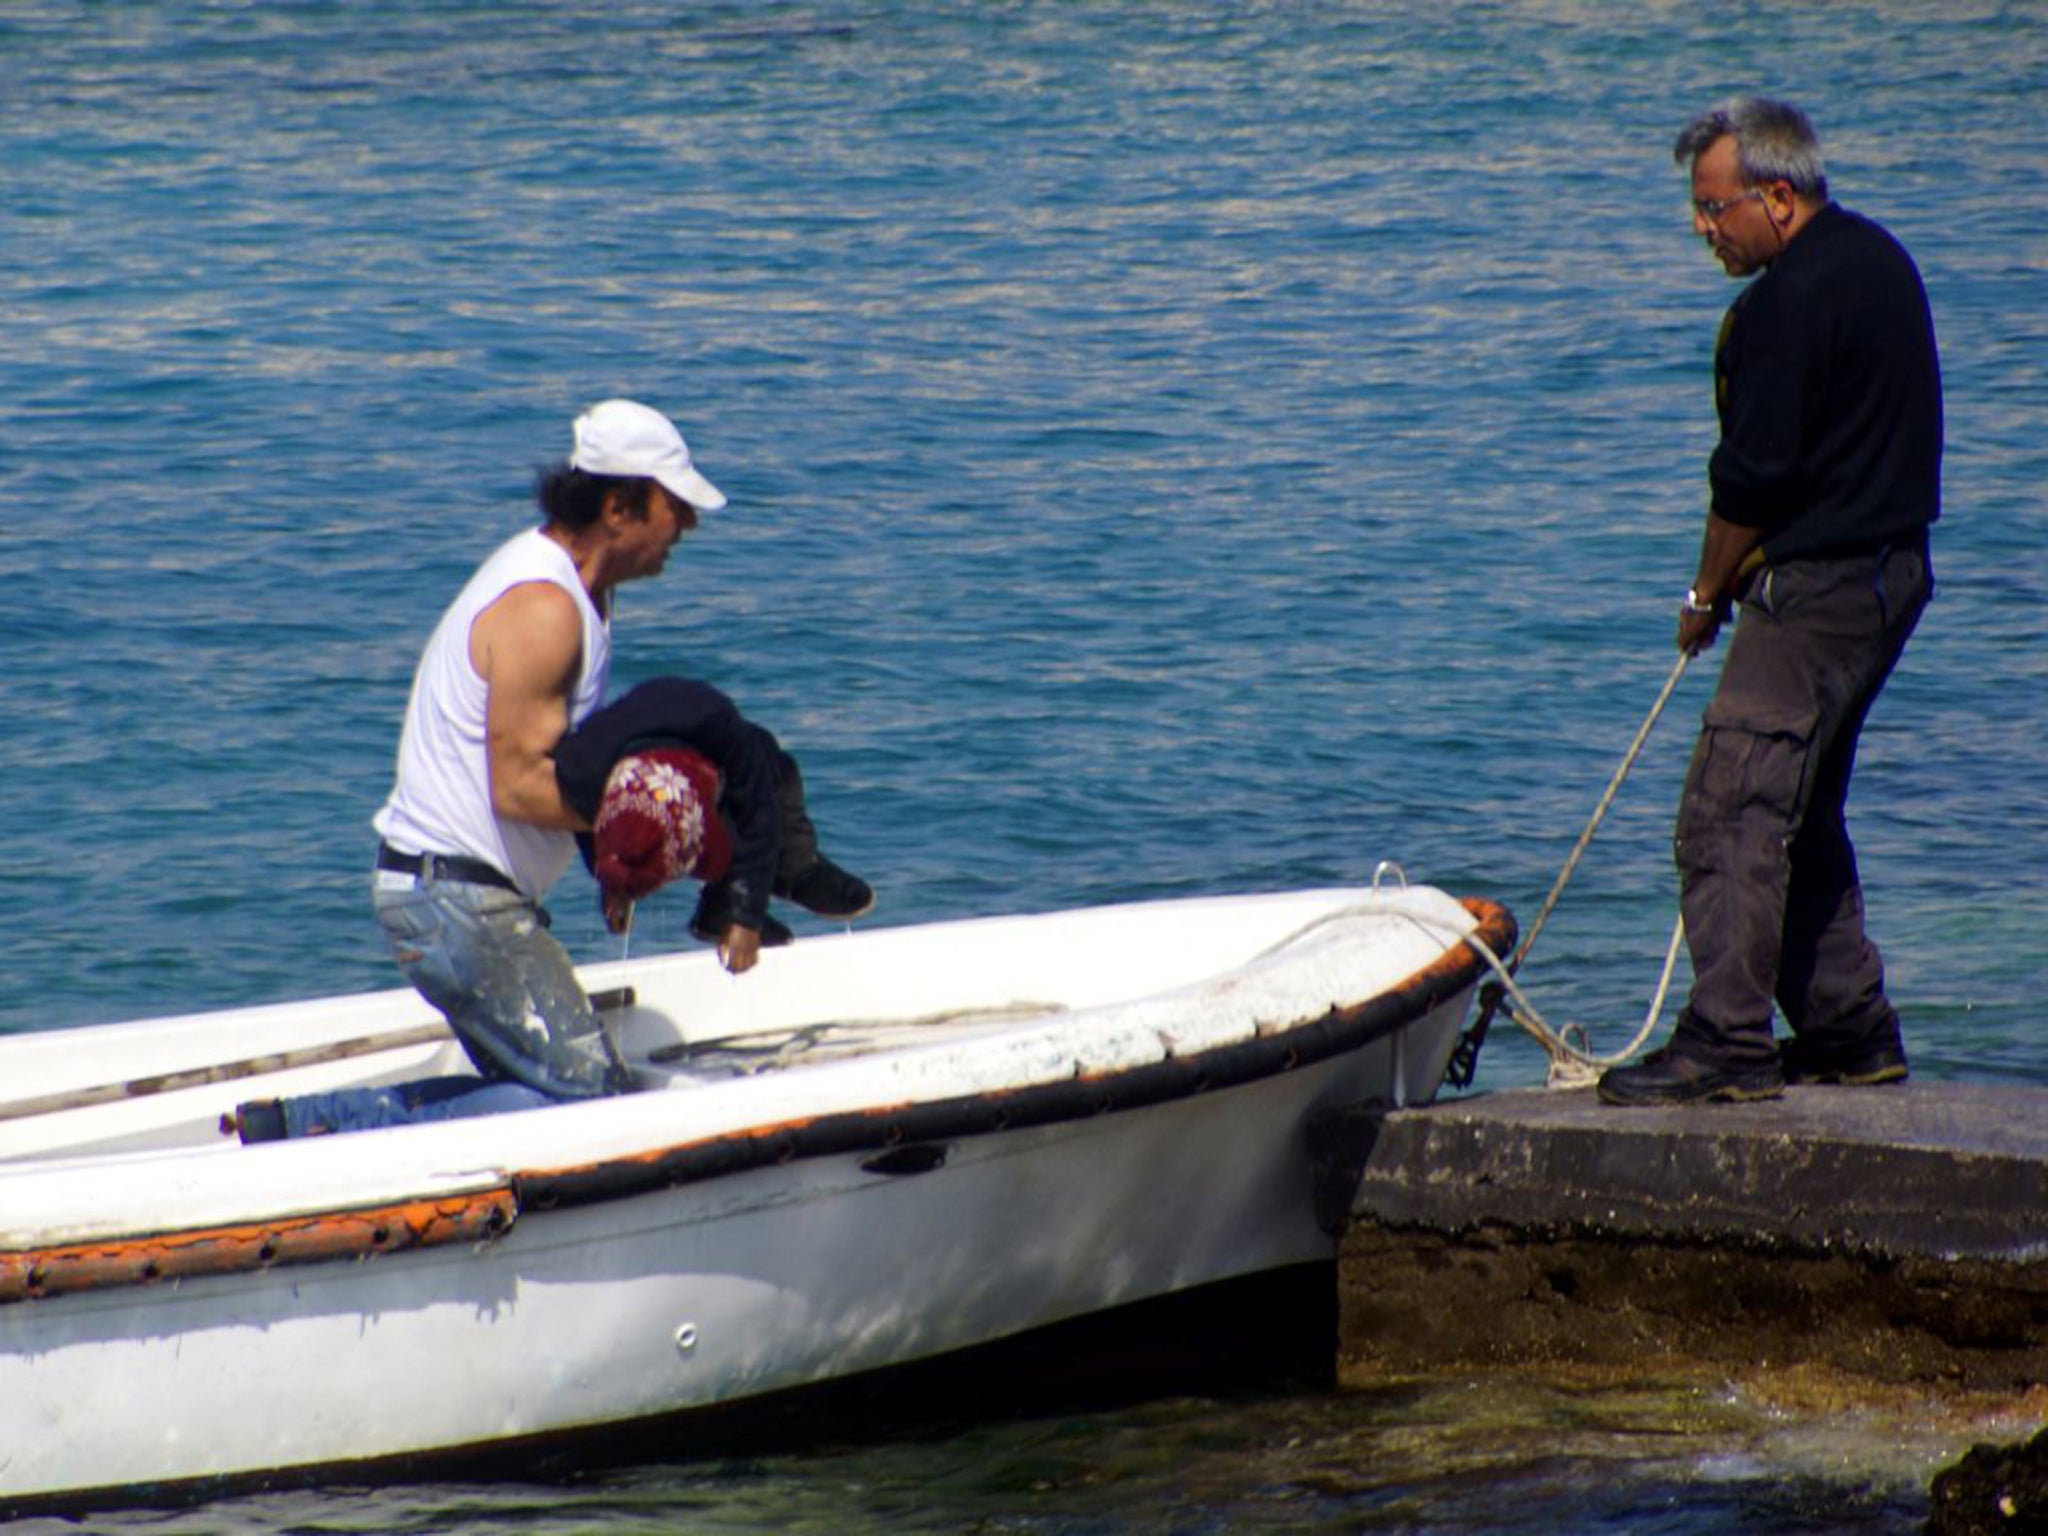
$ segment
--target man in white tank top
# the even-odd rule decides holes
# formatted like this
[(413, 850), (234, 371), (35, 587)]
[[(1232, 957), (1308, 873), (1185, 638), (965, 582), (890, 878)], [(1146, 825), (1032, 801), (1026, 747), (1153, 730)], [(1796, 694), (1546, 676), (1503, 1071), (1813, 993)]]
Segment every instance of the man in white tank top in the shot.
[[(558, 790), (552, 751), (603, 700), (610, 657), (610, 595), (620, 583), (657, 575), (678, 538), (727, 500), (694, 466), (685, 442), (667, 417), (636, 402), (608, 399), (576, 419), (570, 459), (541, 472), (536, 490), (545, 522), (510, 539), (479, 568), (441, 619), (422, 655), (405, 718), (393, 790), (373, 822), (380, 836), (374, 890), (375, 909), (404, 974), (447, 1018), (485, 1082), (466, 1077), (242, 1107), (244, 1140), (443, 1118), (626, 1091), (632, 1077), (576, 980), (569, 956), (549, 932), (540, 902), (575, 854), (575, 833), (589, 828)], [(734, 971), (752, 963), (752, 952), (726, 960)]]

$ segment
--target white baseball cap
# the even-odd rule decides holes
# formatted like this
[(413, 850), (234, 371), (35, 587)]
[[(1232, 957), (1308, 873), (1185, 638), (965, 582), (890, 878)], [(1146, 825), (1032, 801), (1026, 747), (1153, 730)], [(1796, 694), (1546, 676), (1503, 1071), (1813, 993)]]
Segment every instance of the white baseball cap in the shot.
[(659, 411), (630, 400), (610, 399), (589, 407), (574, 423), (574, 446), (569, 462), (572, 468), (599, 475), (654, 479), (699, 512), (717, 511), (727, 505), (727, 497), (693, 467), (689, 449), (675, 425)]

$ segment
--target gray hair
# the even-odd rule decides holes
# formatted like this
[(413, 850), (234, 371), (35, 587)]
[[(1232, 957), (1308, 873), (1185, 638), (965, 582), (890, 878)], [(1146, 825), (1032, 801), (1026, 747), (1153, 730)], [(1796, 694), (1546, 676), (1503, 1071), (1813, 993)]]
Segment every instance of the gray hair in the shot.
[(1722, 137), (1732, 136), (1736, 139), (1739, 174), (1744, 186), (1759, 186), (1784, 181), (1805, 199), (1827, 200), (1827, 180), (1818, 138), (1807, 115), (1791, 103), (1755, 96), (1729, 100), (1697, 116), (1680, 131), (1674, 145), (1674, 160), (1688, 166)]

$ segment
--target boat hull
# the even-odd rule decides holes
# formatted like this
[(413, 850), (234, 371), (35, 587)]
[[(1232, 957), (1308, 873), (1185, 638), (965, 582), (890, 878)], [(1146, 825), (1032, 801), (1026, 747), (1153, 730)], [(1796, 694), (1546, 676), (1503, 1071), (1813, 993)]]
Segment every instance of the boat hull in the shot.
[[(1036, 1096), (963, 1096), (777, 1124), (773, 1136), (738, 1135), (552, 1167), (451, 1166), (468, 1147), (447, 1127), (278, 1146), (277, 1157), (331, 1158), (341, 1143), (417, 1146), (421, 1203), (444, 1225), (370, 1251), (293, 1250), (279, 1220), (254, 1224), (272, 1243), (269, 1259), (230, 1252), (226, 1228), (154, 1236), (154, 1277), (135, 1283), (133, 1243), (102, 1243), (99, 1266), (64, 1271), (44, 1249), (40, 1284), (0, 1310), (0, 1507), (17, 1511), (102, 1497), (312, 1476), (718, 1407), (945, 1354), (1067, 1319), (1333, 1255), (1335, 1236), (1320, 1219), (1308, 1128), (1319, 1114), (1361, 1102), (1427, 1099), (1455, 1044), (1474, 976), (1459, 968), (1437, 989), (1341, 1044), (1265, 1071), (1246, 1066), (1170, 1093), (1113, 1071), (1092, 1085), (1037, 1084)], [(590, 1106), (497, 1118), (568, 1124), (606, 1111)], [(193, 1158), (202, 1174), (259, 1149), (215, 1148)], [(137, 1172), (165, 1154), (128, 1154)], [(368, 1221), (394, 1225), (372, 1199)]]

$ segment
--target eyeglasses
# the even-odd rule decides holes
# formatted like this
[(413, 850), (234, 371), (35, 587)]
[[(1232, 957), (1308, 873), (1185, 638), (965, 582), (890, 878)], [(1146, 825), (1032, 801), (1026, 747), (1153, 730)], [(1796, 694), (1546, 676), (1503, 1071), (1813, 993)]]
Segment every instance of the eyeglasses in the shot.
[(1696, 216), (1710, 224), (1718, 224), (1727, 212), (1741, 203), (1753, 199), (1761, 200), (1764, 195), (1763, 189), (1752, 187), (1732, 198), (1719, 200), (1711, 199), (1694, 199), (1690, 205)]

